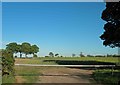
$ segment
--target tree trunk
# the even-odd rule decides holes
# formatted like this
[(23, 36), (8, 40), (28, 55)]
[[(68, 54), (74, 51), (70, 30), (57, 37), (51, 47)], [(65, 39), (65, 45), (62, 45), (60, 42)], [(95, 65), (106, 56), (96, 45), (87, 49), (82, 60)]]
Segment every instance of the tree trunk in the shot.
[(35, 54), (36, 53), (33, 53), (33, 58)]
[(27, 58), (27, 54), (25, 54), (26, 59)]
[(20, 58), (22, 58), (22, 53), (20, 51)]

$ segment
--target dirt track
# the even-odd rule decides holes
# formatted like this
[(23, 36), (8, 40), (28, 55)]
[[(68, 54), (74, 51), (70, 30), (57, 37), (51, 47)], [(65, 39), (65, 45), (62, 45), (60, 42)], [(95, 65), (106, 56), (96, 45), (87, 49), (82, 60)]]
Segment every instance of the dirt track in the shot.
[(43, 76), (39, 76), (39, 81), (38, 79), (37, 83), (91, 83), (96, 82), (92, 79), (94, 78), (91, 78), (91, 73), (92, 75), (93, 70), (85, 70), (81, 69), (69, 68), (51, 68), (53, 67), (49, 68), (50, 69), (46, 68), (42, 69), (41, 73), (42, 73)]

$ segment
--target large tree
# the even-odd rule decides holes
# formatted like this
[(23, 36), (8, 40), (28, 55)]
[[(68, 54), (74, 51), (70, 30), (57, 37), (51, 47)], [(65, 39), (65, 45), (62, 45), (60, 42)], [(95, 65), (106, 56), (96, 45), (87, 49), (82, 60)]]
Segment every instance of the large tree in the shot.
[(26, 42), (24, 42), (23, 44), (22, 42), (21, 49), (22, 47), (22, 52), (24, 52), (26, 58), (27, 56), (31, 51), (31, 44)]
[(100, 37), (103, 41), (104, 39), (103, 44), (103, 45), (113, 47), (111, 48), (116, 47), (120, 47), (120, 2), (106, 2), (106, 8), (102, 13), (102, 14), (101, 18), (106, 21), (106, 25), (105, 23), (104, 28), (105, 31), (104, 32)]
[(17, 47), (17, 43), (15, 42), (13, 42), (6, 45), (6, 50), (11, 50), (12, 53), (17, 53), (18, 51)]
[(33, 54), (34, 57), (35, 53), (39, 52), (39, 47), (36, 45), (32, 45), (31, 48), (31, 52), (29, 52)]
[(12, 53), (15, 54), (13, 53), (18, 53), (19, 51), (20, 55), (20, 57), (21, 59), (23, 52), (27, 58), (28, 53), (29, 54), (33, 54), (33, 56), (37, 56), (36, 55), (35, 53), (39, 52), (39, 47), (36, 45), (31, 45), (31, 44), (27, 42), (23, 42), (22, 44), (18, 44), (15, 42), (13, 42), (6, 45), (6, 50), (11, 50)]
[(23, 45), (19, 44), (17, 45), (17, 49), (20, 54), (20, 58), (22, 58), (22, 54), (23, 50), (22, 51), (22, 46)]

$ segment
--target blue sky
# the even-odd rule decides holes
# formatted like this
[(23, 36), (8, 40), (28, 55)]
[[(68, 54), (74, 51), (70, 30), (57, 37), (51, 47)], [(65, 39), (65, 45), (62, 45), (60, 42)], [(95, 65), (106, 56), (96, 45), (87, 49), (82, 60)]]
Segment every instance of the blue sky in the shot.
[(59, 2), (53, 3), (54, 2), (46, 3), (41, 2), (37, 3), (32, 3), (24, 2), (20, 3), (3, 3), (2, 10), (3, 10), (2, 21), (3, 25), (2, 34), (3, 48), (5, 48), (5, 45), (10, 42), (16, 42), (18, 43), (27, 42), (38, 45), (40, 49), (39, 55), (42, 56), (49, 55), (47, 54), (51, 51), (54, 53), (59, 53), (60, 55), (71, 56), (73, 52), (77, 55), (81, 52), (86, 55), (87, 54), (91, 54), (96, 55), (101, 54), (105, 55), (106, 54), (115, 54), (117, 53), (117, 49), (111, 49), (113, 48), (103, 46), (102, 41), (99, 37), (103, 32), (103, 27), (105, 22), (101, 19), (101, 14), (102, 12), (105, 8), (105, 3), (101, 2), (92, 2), (86, 3), (88, 2), (70, 3), (66, 2), (62, 3), (57, 3)]

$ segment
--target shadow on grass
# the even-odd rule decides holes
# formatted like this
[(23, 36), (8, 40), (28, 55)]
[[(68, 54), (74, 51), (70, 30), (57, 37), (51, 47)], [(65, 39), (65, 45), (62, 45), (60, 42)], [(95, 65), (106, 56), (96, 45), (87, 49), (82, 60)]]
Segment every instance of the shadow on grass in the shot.
[(82, 61), (68, 60), (43, 60), (43, 62), (54, 62), (60, 65), (117, 65), (114, 63), (106, 62), (92, 61)]
[[(116, 64), (116, 63), (107, 62), (95, 61), (83, 61), (69, 60), (43, 60), (43, 62), (54, 62), (58, 64), (59, 65), (115, 65), (117, 66), (114, 67), (114, 69), (119, 69), (120, 67), (119, 65), (118, 67)], [(102, 69), (106, 69), (106, 67), (69, 67), (70, 68), (79, 68), (77, 69), (82, 68), (88, 70), (92, 70), (90, 69), (95, 70), (97, 68)], [(107, 67), (107, 68), (111, 69), (113, 67)]]

